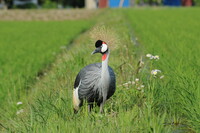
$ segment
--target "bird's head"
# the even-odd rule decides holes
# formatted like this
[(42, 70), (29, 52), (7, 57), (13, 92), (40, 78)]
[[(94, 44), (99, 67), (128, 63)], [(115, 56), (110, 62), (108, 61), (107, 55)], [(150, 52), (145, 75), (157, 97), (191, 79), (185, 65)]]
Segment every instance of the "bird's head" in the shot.
[(108, 50), (108, 46), (105, 42), (101, 40), (97, 40), (95, 44), (96, 49), (92, 52), (92, 54), (99, 53), (103, 54), (102, 55), (106, 53)]

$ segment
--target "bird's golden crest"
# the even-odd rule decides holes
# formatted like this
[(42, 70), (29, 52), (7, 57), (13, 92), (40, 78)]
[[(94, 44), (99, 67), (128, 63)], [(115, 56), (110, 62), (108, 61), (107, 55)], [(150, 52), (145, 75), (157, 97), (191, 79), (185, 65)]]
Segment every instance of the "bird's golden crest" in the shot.
[(117, 36), (115, 31), (113, 30), (115, 29), (112, 29), (103, 25), (97, 25), (93, 27), (90, 31), (90, 33), (91, 41), (94, 42), (97, 40), (101, 40), (105, 41), (109, 48), (113, 49), (112, 50), (116, 48), (117, 48), (117, 47), (119, 43), (119, 41), (118, 36)]

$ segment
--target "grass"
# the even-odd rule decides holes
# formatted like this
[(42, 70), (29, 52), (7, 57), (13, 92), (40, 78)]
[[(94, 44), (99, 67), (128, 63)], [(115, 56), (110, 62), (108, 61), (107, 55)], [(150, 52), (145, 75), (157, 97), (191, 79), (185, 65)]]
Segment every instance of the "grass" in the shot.
[[(16, 107), (15, 111), (10, 112), (10, 114), (3, 115), (4, 122), (3, 124), (6, 129), (3, 131), (30, 132), (50, 132), (48, 131), (57, 132), (61, 132), (64, 130), (70, 131), (68, 132), (88, 131), (88, 129), (82, 127), (90, 127), (95, 130), (98, 131), (97, 125), (103, 132), (107, 130), (111, 131), (115, 128), (120, 124), (121, 128), (126, 123), (130, 131), (132, 130), (131, 123), (122, 117), (128, 117), (132, 115), (132, 111), (127, 113), (129, 115), (123, 114), (127, 109), (131, 109), (132, 107), (129, 103), (129, 99), (126, 98), (129, 92), (135, 95), (132, 91), (137, 91), (135, 90), (128, 90), (121, 86), (121, 89), (118, 89), (115, 96), (113, 96), (113, 100), (109, 101), (105, 108), (106, 115), (100, 115), (97, 107), (92, 114), (88, 114), (84, 106), (78, 115), (73, 115), (72, 102), (72, 95), (73, 83), (76, 75), (79, 70), (86, 65), (91, 63), (100, 61), (100, 55), (91, 56), (90, 54), (94, 49), (94, 42), (89, 40), (90, 33), (86, 32), (75, 40), (69, 49), (65, 51), (59, 56), (58, 56), (56, 61), (52, 67), (50, 72), (45, 76), (38, 82), (33, 86), (34, 90), (30, 90), (30, 94), (28, 98), (21, 101), (25, 104)], [(118, 78), (118, 83), (119, 85), (133, 78), (133, 75), (129, 75), (129, 71), (131, 71), (126, 68), (131, 68), (130, 63), (136, 64), (134, 60), (135, 56), (133, 49), (133, 45), (128, 46), (130, 42), (129, 35), (126, 26), (124, 29), (125, 22), (122, 17), (117, 17), (117, 14), (114, 13), (115, 19), (109, 19), (109, 14), (104, 17), (108, 22), (103, 21), (100, 25), (104, 25), (109, 28), (113, 25), (114, 27), (111, 28), (109, 33), (112, 33), (121, 36), (120, 32), (121, 30), (126, 31), (123, 35), (124, 39), (120, 39), (120, 41), (125, 43), (123, 51), (115, 45), (112, 50), (112, 55), (110, 58), (110, 64), (115, 70), (117, 75), (123, 74), (123, 79)], [(16, 111), (24, 108), (24, 113), (22, 113), (16, 117)], [(112, 125), (108, 125), (107, 129), (103, 128), (108, 121), (112, 121)], [(119, 23), (122, 28), (116, 29)], [(123, 103), (121, 102), (125, 102), (122, 108), (119, 106)], [(118, 119), (118, 112), (116, 111), (120, 111), (120, 116)], [(118, 56), (123, 55), (117, 59), (113, 58)], [(115, 123), (115, 118), (117, 122), (120, 119), (120, 123)], [(129, 59), (131, 59), (129, 62), (123, 63)], [(117, 99), (115, 104), (110, 101), (115, 101)], [(116, 97), (120, 95), (120, 100)], [(126, 78), (126, 81), (122, 80)], [(78, 128), (77, 125), (81, 125)], [(126, 130), (122, 128), (121, 130)]]
[[(200, 63), (198, 59), (199, 55), (198, 34), (199, 36), (199, 23), (198, 8), (190, 8), (186, 9), (182, 8), (167, 8), (163, 9), (157, 8), (152, 9), (136, 9), (114, 10), (108, 10), (104, 16), (100, 16), (97, 20), (98, 24), (94, 26), (97, 29), (102, 27), (108, 30), (108, 39), (115, 40), (116, 38), (118, 43), (114, 42), (111, 47), (111, 54), (109, 64), (115, 71), (117, 79), (117, 89), (113, 97), (105, 103), (105, 114), (99, 114), (99, 108), (95, 107), (91, 113), (88, 113), (86, 105), (82, 107), (78, 114), (74, 115), (72, 108), (72, 92), (74, 79), (79, 70), (88, 64), (100, 61), (100, 55), (91, 56), (90, 54), (94, 49), (94, 38), (90, 39), (91, 33), (87, 31), (76, 38), (68, 49), (63, 51), (57, 56), (55, 61), (52, 65), (50, 71), (31, 87), (36, 89), (31, 89), (29, 97), (22, 99), (23, 104), (15, 107), (15, 109), (5, 114), (2, 113), (2, 122), (0, 121), (2, 128), (2, 132), (97, 132), (197, 132), (200, 130), (199, 123), (200, 106), (198, 100), (200, 98), (199, 87), (199, 72), (198, 67)], [(149, 53), (160, 56), (160, 60), (150, 60), (145, 56)], [(156, 78), (150, 72), (154, 69), (160, 69), (162, 72), (158, 74)], [(16, 111), (24, 108), (24, 112), (16, 116)], [(91, 31), (97, 37), (102, 34), (95, 30)], [(162, 79), (158, 78), (163, 75), (166, 76)]]
[(1, 48), (0, 57), (0, 62), (1, 66), (0, 73), (0, 100), (6, 102), (1, 102), (0, 105), (3, 106), (2, 104), (9, 103), (15, 104), (20, 97), (25, 94), (23, 89), (28, 88), (32, 89), (32, 84), (44, 74), (44, 69), (50, 67), (50, 63), (55, 59), (55, 56), (71, 42), (71, 40), (81, 32), (85, 30), (90, 26), (91, 22), (84, 20), (80, 20), (78, 21), (64, 21), (58, 22), (54, 21), (44, 22), (22, 22), (17, 22), (1, 21), (0, 24), (1, 29), (0, 32), (0, 50)]
[[(181, 128), (186, 128), (186, 124), (191, 130), (198, 132), (200, 129), (200, 105), (198, 101), (200, 97), (200, 93), (199, 78), (200, 71), (199, 69), (200, 63), (198, 58), (200, 55), (199, 51), (200, 49), (198, 36), (200, 35), (200, 31), (198, 30), (200, 26), (198, 22), (200, 18), (198, 14), (199, 8), (192, 8), (186, 9), (182, 8), (180, 9), (173, 9), (151, 10), (147, 9), (143, 10), (134, 10), (136, 11), (127, 10), (126, 13), (129, 19), (134, 32), (138, 37), (139, 43), (143, 45), (144, 53), (148, 53), (160, 55), (160, 60), (154, 63), (154, 69), (156, 68), (162, 70), (165, 77), (164, 81), (156, 83), (154, 86), (157, 92), (153, 96), (153, 104), (156, 108), (154, 110), (155, 113), (160, 112), (168, 112), (168, 120), (173, 126), (178, 125), (183, 127)], [(177, 121), (171, 120), (169, 119), (172, 115)]]

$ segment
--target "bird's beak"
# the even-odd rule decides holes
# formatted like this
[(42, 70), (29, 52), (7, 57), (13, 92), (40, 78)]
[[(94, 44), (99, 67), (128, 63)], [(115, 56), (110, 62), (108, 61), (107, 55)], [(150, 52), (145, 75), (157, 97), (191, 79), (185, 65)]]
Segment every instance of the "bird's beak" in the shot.
[(100, 53), (101, 49), (100, 47), (96, 48), (91, 54), (92, 55), (96, 53)]

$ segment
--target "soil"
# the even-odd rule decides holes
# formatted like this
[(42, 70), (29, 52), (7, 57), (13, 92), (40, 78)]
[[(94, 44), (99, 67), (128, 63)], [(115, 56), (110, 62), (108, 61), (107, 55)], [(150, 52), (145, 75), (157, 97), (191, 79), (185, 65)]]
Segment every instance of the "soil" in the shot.
[(98, 10), (94, 10), (80, 9), (71, 9), (53, 10), (41, 10), (37, 9), (39, 10), (0, 10), (0, 20), (3, 21), (1, 20), (13, 21), (17, 20), (28, 21), (33, 21), (33, 20), (37, 21), (42, 21), (57, 20), (55, 21), (70, 20), (87, 19), (88, 19), (93, 16), (98, 14), (102, 11)]

